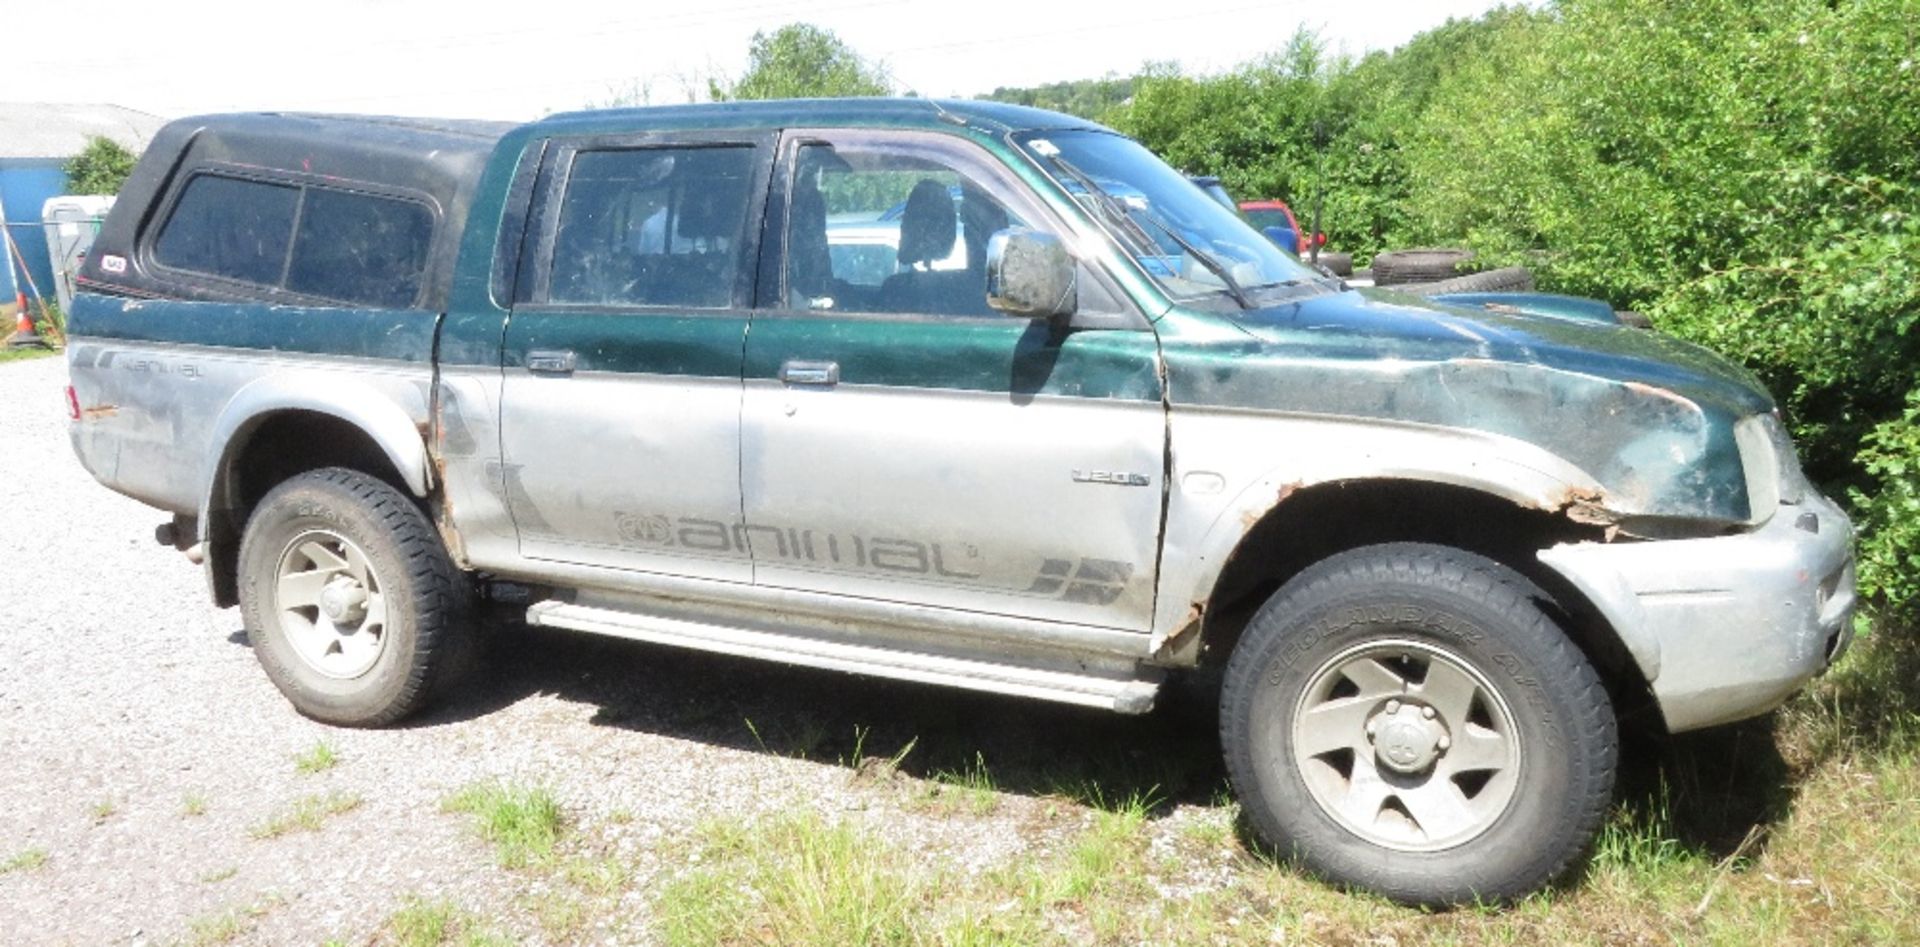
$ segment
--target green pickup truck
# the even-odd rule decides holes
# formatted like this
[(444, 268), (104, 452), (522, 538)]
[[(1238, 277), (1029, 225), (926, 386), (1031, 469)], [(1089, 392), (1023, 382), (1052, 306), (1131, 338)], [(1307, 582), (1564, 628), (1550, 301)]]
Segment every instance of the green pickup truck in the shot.
[(1233, 786), (1260, 836), (1326, 877), (1417, 903), (1514, 898), (1547, 883), (1580, 857), (1610, 804), (1622, 714), (1686, 731), (1766, 712), (1824, 669), (1848, 643), (1854, 588), (1848, 519), (1805, 482), (1769, 395), (1724, 359), (1660, 335), (1526, 305), (1459, 307), (1346, 284), (1302, 266), (1132, 140), (1066, 115), (976, 101), (855, 100), (724, 104), (557, 115), (523, 126), (284, 113), (196, 117), (167, 125), (141, 160), (87, 260), (70, 323), (72, 445), (100, 482), (171, 515), (156, 535), (205, 565), (215, 602), (238, 607), (263, 669), (302, 714), (344, 726), (388, 725), (455, 687), (483, 600), (541, 626), (1143, 714), (1172, 674), (1218, 680), (1219, 733)]

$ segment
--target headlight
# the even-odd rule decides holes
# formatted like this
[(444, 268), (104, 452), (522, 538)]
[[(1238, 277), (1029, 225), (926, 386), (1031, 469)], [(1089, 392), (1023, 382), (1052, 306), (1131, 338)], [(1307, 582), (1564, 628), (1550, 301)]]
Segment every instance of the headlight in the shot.
[(1748, 417), (1735, 426), (1735, 440), (1741, 459), (1749, 502), (1749, 520), (1755, 523), (1766, 521), (1781, 503), (1797, 505), (1805, 499), (1809, 485), (1800, 466), (1790, 437), (1777, 417), (1770, 413)]

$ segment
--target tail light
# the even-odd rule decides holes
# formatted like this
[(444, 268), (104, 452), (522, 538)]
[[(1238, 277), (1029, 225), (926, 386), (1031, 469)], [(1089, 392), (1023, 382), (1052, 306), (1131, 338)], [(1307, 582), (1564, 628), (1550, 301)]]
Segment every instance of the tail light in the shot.
[(66, 400), (69, 413), (70, 420), (77, 421), (81, 419), (81, 413), (77, 398), (77, 394), (75, 388), (71, 385), (65, 387)]
[(1320, 232), (1313, 235), (1314, 246), (1317, 248), (1326, 246), (1327, 238), (1325, 232)]

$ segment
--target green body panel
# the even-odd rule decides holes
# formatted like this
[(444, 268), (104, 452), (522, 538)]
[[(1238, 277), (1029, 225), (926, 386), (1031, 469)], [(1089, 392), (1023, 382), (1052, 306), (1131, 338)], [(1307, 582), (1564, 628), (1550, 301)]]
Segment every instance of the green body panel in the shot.
[[(502, 137), (475, 193), (449, 292), (449, 310), (441, 333), (439, 359), (444, 366), (499, 366), (503, 336), (511, 300), (495, 297), (496, 266), (502, 227), (508, 212), (509, 192), (521, 170), (523, 160), (537, 160), (537, 148), (530, 152), (527, 145), (542, 138), (527, 125)], [(511, 211), (524, 215), (525, 207), (516, 206)], [(510, 248), (511, 257), (517, 262), (517, 248)]]
[(440, 316), (429, 311), (319, 307), (282, 307), (251, 303), (128, 299), (89, 293), (76, 296), (70, 324), (76, 335), (130, 341), (200, 345), (222, 348), (375, 359), (425, 364), (432, 360), (434, 331)]
[(856, 317), (809, 313), (756, 316), (750, 332), (744, 374), (748, 380), (776, 380), (781, 366), (787, 360), (832, 361), (838, 364), (841, 384), (1159, 402), (1161, 395), (1155, 338), (1147, 331), (1061, 331), (1044, 322), (1021, 319), (967, 319)]
[(574, 352), (576, 371), (723, 378), (738, 378), (748, 319), (744, 313), (696, 314), (657, 312), (561, 310), (524, 306), (515, 310), (506, 333), (506, 343), (498, 355), (506, 369), (524, 368), (527, 353), (535, 349)]
[(1738, 521), (1749, 519), (1745, 475), (1733, 430), (1738, 420), (1773, 408), (1771, 402), (1743, 371), (1706, 351), (1664, 336), (1588, 321), (1437, 306), (1393, 293), (1348, 291), (1232, 315), (1176, 309), (1160, 322), (1171, 404), (1187, 405), (1425, 424), (1497, 434), (1540, 446), (1583, 469), (1607, 488), (1607, 506), (1625, 513)]

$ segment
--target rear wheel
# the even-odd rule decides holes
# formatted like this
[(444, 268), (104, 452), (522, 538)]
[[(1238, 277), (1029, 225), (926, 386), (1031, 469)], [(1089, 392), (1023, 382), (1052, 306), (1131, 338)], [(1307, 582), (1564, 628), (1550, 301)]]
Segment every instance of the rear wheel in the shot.
[(249, 640), (270, 679), (303, 715), (347, 727), (390, 724), (420, 708), (456, 670), (470, 632), (471, 592), (424, 513), (405, 496), (376, 478), (349, 469), (329, 468), (297, 475), (276, 487), (261, 500), (248, 522), (240, 554), (240, 597)]
[(1535, 890), (1565, 870), (1589, 843), (1610, 800), (1617, 750), (1614, 716), (1602, 684), (1588, 662), (1536, 603), (1537, 592), (1524, 578), (1488, 559), (1446, 547), (1396, 543), (1345, 552), (1307, 569), (1276, 593), (1250, 623), (1230, 660), (1221, 698), (1221, 728), (1229, 773), (1251, 825), (1281, 853), (1336, 881), (1423, 905), (1511, 899)]

